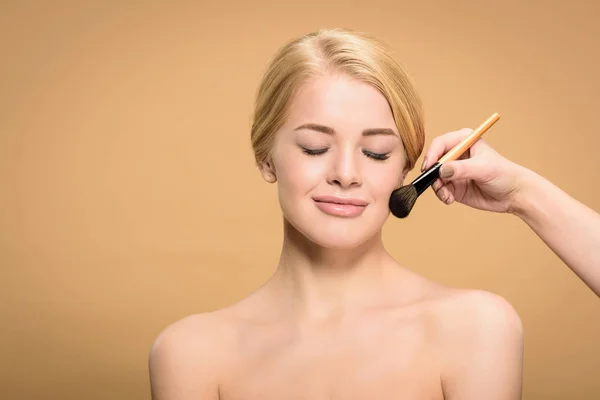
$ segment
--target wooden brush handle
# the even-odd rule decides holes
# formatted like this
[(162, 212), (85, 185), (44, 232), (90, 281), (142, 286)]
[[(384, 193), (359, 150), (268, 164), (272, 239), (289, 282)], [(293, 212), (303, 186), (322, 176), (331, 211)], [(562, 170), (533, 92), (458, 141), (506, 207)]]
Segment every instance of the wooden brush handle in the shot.
[(490, 117), (467, 137), (453, 148), (440, 159), (438, 163), (442, 164), (446, 162), (456, 160), (478, 140), (500, 117), (498, 113), (495, 113)]

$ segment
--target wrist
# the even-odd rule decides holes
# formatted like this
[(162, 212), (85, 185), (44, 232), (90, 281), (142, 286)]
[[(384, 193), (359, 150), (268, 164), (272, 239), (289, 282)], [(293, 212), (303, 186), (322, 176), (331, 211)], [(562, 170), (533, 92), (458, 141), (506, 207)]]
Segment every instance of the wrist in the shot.
[(522, 219), (526, 219), (527, 217), (535, 207), (536, 200), (535, 200), (537, 191), (541, 177), (534, 172), (522, 166), (517, 166), (516, 186), (513, 198), (507, 212)]

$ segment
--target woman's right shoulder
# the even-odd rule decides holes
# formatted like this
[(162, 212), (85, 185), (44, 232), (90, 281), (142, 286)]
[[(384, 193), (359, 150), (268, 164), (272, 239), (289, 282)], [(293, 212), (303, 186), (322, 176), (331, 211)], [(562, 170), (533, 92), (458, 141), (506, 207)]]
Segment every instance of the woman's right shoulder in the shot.
[(213, 399), (218, 390), (219, 378), (223, 375), (231, 347), (232, 329), (231, 322), (223, 311), (216, 311), (190, 315), (169, 324), (158, 333), (151, 346), (148, 360), (153, 398), (171, 398), (171, 393), (186, 394), (183, 398), (192, 398), (196, 397)]
[(227, 340), (233, 330), (231, 328), (232, 322), (225, 310), (213, 311), (189, 315), (173, 322), (165, 326), (158, 334), (154, 340), (151, 347), (150, 355), (167, 352), (172, 353), (176, 353), (181, 350), (186, 354), (197, 352), (205, 354), (218, 348)]

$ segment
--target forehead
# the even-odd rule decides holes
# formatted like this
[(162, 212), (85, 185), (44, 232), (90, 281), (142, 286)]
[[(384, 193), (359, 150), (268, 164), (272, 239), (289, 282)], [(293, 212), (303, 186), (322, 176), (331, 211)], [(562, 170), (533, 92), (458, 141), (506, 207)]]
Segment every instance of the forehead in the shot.
[(300, 87), (290, 106), (288, 118), (289, 123), (299, 123), (309, 121), (317, 123), (328, 124), (333, 127), (352, 127), (357, 130), (368, 128), (390, 128), (397, 131), (389, 104), (383, 95), (374, 87), (364, 82), (352, 78), (343, 74), (326, 74), (312, 78)]

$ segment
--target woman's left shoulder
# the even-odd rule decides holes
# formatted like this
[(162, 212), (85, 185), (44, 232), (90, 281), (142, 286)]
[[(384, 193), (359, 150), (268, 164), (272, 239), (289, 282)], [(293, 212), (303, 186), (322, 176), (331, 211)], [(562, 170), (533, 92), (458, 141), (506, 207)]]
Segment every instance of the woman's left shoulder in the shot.
[(494, 342), (498, 343), (507, 342), (521, 342), (523, 334), (523, 326), (522, 321), (515, 307), (503, 296), (488, 291), (475, 289), (462, 289), (448, 288), (437, 294), (434, 308), (434, 314), (439, 323), (439, 328), (444, 337), (453, 345), (462, 344), (467, 345), (472, 344), (476, 341)]
[(430, 314), (434, 322), (428, 326), (433, 326), (432, 344), (438, 358), (440, 379), (445, 396), (453, 398), (485, 398), (488, 393), (495, 393), (496, 398), (520, 398), (524, 343), (521, 319), (512, 304), (505, 298), (497, 294), (482, 290), (449, 289), (440, 291), (430, 307)]
[(486, 319), (492, 317), (496, 319), (500, 318), (510, 323), (516, 323), (519, 319), (518, 314), (514, 306), (504, 297), (498, 294), (489, 291), (477, 289), (468, 289), (446, 288), (438, 294), (439, 306), (446, 312), (464, 314), (473, 317)]

